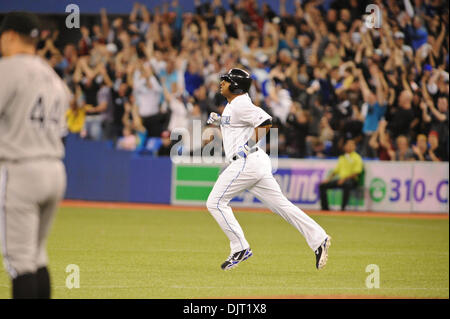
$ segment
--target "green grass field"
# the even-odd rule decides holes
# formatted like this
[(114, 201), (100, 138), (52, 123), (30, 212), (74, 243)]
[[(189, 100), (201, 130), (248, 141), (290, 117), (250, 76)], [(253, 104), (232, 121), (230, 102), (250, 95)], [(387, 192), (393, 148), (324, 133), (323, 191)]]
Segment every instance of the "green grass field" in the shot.
[[(73, 208), (60, 208), (48, 244), (54, 298), (172, 298), (275, 297), (346, 297), (357, 296), (449, 298), (449, 219), (417, 219), (378, 217), (336, 216), (311, 215), (333, 238), (327, 267), (319, 272), (315, 268), (315, 257), (302, 236), (290, 225), (275, 214), (241, 212), (237, 210), (236, 215), (244, 230), (253, 250), (254, 256), (231, 271), (225, 272), (220, 269), (220, 265), (229, 253), (228, 240), (206, 210), (200, 211)], [(80, 288), (67, 289), (66, 284), (66, 267), (70, 264), (77, 264), (80, 270)], [(367, 275), (366, 266), (370, 264), (377, 264), (380, 270), (380, 288), (368, 289), (365, 284)], [(0, 298), (10, 298), (10, 283), (5, 270), (0, 269)]]

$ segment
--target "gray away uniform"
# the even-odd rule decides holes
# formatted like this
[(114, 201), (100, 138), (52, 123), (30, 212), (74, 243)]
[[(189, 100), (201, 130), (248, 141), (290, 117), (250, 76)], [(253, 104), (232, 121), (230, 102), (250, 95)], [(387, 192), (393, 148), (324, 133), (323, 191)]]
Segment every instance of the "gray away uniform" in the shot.
[(0, 59), (0, 238), (4, 264), (9, 274), (13, 278), (26, 273), (33, 273), (39, 268), (47, 265), (46, 241), (58, 204), (64, 195), (66, 186), (66, 173), (61, 159), (64, 155), (64, 147), (61, 140), (61, 136), (65, 127), (65, 113), (69, 105), (71, 94), (67, 87), (50, 66), (38, 56), (21, 54)]

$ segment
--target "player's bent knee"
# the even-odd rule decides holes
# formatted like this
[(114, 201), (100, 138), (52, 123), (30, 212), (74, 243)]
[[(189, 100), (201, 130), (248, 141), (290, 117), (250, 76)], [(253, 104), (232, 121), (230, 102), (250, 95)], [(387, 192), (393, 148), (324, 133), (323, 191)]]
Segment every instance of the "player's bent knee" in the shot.
[(217, 206), (218, 200), (213, 197), (209, 196), (206, 203), (206, 206), (209, 212), (213, 212), (217, 210)]
[(209, 212), (214, 213), (212, 212), (217, 212), (221, 210), (226, 209), (228, 205), (228, 202), (222, 198), (214, 195), (215, 194), (213, 194), (208, 197), (206, 205)]

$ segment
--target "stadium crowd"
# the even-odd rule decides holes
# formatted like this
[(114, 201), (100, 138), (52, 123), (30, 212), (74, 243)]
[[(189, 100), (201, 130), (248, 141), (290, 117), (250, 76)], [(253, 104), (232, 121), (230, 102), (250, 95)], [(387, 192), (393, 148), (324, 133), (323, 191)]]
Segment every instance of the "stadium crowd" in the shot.
[(57, 48), (58, 31), (42, 30), (38, 53), (48, 61), (66, 82), (74, 93), (74, 99), (67, 116), (69, 130), (86, 138), (114, 140), (119, 148), (128, 150), (145, 149), (149, 138), (156, 137), (162, 140), (158, 155), (168, 155), (174, 142), (170, 140), (170, 132), (181, 126), (191, 131), (193, 120), (200, 120), (204, 129), (208, 129), (206, 118), (210, 112), (221, 113), (227, 101), (218, 93), (219, 75), (234, 67), (246, 68), (254, 78), (250, 93), (253, 102), (271, 114), (278, 129), (278, 151), (280, 156), (299, 158), (310, 157), (335, 157), (342, 153), (343, 142), (350, 138), (355, 140), (358, 153), (365, 158), (393, 160), (448, 161), (449, 145), (448, 109), (449, 93), (449, 72), (448, 3), (444, 0), (390, 0), (373, 2), (380, 8), (382, 17), (378, 28), (367, 25), (366, 1), (349, 0), (295, 1), (295, 12), (287, 12), (285, 0), (280, 0), (278, 13), (266, 4), (259, 7), (256, 0), (230, 0), (225, 8), (221, 1), (203, 2), (195, 0), (196, 12), (184, 12), (179, 2), (175, 0), (150, 12), (143, 4), (135, 3), (130, 16), (111, 19), (105, 9), (100, 12), (98, 23), (91, 25), (81, 25), (79, 42)]

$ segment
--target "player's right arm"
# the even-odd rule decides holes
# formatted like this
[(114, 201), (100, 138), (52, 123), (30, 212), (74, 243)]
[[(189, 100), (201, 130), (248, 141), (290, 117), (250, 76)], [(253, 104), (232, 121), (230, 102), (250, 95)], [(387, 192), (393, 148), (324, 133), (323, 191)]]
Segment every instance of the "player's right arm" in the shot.
[(207, 120), (207, 124), (211, 124), (214, 125), (219, 126), (221, 121), (221, 116), (218, 114), (214, 112), (211, 112)]

